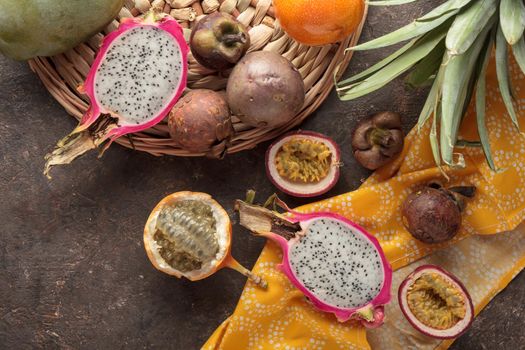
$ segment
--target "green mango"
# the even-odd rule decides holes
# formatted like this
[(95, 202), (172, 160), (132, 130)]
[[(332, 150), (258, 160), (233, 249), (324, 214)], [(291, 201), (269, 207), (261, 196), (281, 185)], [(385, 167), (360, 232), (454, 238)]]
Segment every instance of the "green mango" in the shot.
[(0, 0), (0, 52), (7, 56), (17, 60), (24, 60), (39, 56), (49, 56), (59, 54), (72, 48), (104, 28), (110, 21), (116, 17), (123, 5), (123, 0)]

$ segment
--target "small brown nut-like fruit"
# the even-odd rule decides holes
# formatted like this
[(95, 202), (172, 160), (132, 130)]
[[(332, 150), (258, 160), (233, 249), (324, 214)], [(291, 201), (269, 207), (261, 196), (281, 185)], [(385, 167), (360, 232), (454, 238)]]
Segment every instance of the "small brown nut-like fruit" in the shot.
[(233, 133), (233, 129), (229, 109), (225, 99), (218, 93), (211, 90), (200, 89), (191, 91), (181, 98), (173, 108), (169, 114), (168, 125), (170, 134), (175, 143), (184, 149), (191, 152), (207, 152), (212, 146), (230, 138)]
[(459, 207), (452, 198), (442, 191), (433, 188), (427, 187), (409, 195), (404, 203), (402, 211), (404, 224), (409, 232), (417, 239), (426, 243), (437, 243), (446, 241), (454, 237), (458, 231), (461, 224), (461, 213)]
[(408, 231), (417, 239), (426, 243), (439, 243), (452, 239), (458, 232), (461, 225), (462, 217), (461, 213), (465, 205), (464, 201), (464, 197), (473, 197), (475, 192), (475, 187), (471, 186), (464, 186), (452, 187), (447, 189), (435, 184), (431, 184), (421, 189), (410, 194), (402, 205), (402, 214), (403, 222)]
[(247, 51), (250, 45), (250, 37), (247, 30), (243, 24), (227, 13), (216, 12), (201, 18), (191, 32), (190, 41), (190, 45), (191, 51), (195, 59), (202, 65), (208, 68), (221, 71), (233, 67)]
[(355, 159), (364, 167), (370, 170), (375, 170), (389, 162), (402, 151), (404, 142), (403, 138), (404, 136), (401, 127), (401, 119), (399, 114), (392, 112), (380, 112), (360, 122), (354, 131), (352, 138), (352, 145)]

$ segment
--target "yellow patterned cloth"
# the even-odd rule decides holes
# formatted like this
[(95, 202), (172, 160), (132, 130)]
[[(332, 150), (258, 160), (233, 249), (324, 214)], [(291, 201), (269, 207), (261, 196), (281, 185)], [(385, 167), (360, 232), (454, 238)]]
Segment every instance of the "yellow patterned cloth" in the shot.
[[(481, 149), (463, 149), (467, 166), (460, 170), (445, 169), (451, 180), (446, 185), (475, 185), (477, 189), (476, 197), (468, 202), (461, 231), (451, 242), (435, 245), (427, 245), (416, 240), (403, 228), (400, 212), (400, 204), (414, 188), (435, 179), (443, 180), (440, 170), (435, 167), (428, 138), (429, 124), (419, 132), (415, 129), (407, 135), (402, 155), (394, 162), (374, 173), (358, 190), (298, 208), (297, 211), (309, 212), (330, 210), (357, 222), (377, 237), (394, 269), (392, 292), (393, 300), (385, 310), (386, 318), (384, 326), (367, 333), (356, 321), (338, 323), (333, 315), (316, 311), (276, 268), (282, 257), (279, 247), (270, 242), (264, 248), (253, 270), (268, 280), (269, 290), (263, 290), (248, 282), (233, 314), (215, 331), (203, 348), (233, 350), (250, 349), (386, 349), (390, 350), (413, 348), (431, 349), (448, 347), (452, 341), (440, 341), (423, 336), (413, 329), (404, 318), (397, 304), (397, 288), (406, 275), (422, 263), (433, 263), (442, 266), (456, 275), (465, 285), (471, 294), (477, 314), (525, 265), (525, 228), (516, 228), (525, 218), (525, 138), (519, 134), (511, 122), (499, 93), (495, 69), (493, 62), (487, 73), (487, 127), (497, 167), (504, 170), (499, 173), (492, 172), (487, 166)], [(525, 124), (525, 77), (513, 61), (510, 70), (516, 95), (516, 108), (521, 124)], [(470, 140), (477, 139), (475, 113), (471, 107), (463, 123), (459, 137)]]

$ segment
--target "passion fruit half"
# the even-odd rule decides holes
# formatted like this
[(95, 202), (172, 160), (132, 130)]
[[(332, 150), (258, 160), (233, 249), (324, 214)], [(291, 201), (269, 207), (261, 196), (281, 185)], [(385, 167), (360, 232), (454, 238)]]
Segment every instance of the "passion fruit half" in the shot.
[(204, 279), (223, 267), (235, 269), (262, 287), (266, 288), (266, 282), (239, 264), (230, 254), (232, 228), (229, 216), (222, 206), (206, 193), (183, 191), (169, 195), (159, 202), (150, 215), (144, 228), (144, 245), (148, 258), (156, 269), (170, 275), (178, 277), (184, 277), (192, 281)]
[(322, 134), (309, 131), (298, 131), (286, 134), (270, 145), (266, 153), (266, 166), (267, 176), (274, 185), (283, 192), (296, 197), (314, 197), (327, 192), (337, 183), (340, 173), (340, 151), (338, 146), (333, 140)]
[(472, 323), (474, 316), (474, 310), (470, 296), (464, 286), (455, 276), (436, 265), (422, 265), (405, 278), (399, 287), (398, 296), (399, 305), (404, 315), (411, 325), (420, 332), (433, 338), (444, 339), (455, 338), (463, 334)]

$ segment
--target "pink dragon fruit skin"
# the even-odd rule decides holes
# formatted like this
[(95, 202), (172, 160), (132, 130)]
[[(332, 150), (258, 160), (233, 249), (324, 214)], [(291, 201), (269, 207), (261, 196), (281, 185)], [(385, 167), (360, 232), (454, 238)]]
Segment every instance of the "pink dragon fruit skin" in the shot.
[[(254, 225), (249, 217), (252, 213), (243, 214), (243, 208), (250, 206), (252, 210), (255, 207), (244, 203), (240, 205), (241, 220), (241, 224), (251, 230), (258, 235), (268, 238), (278, 244), (282, 250), (283, 254), (282, 262), (277, 267), (286, 275), (293, 285), (301, 291), (318, 310), (334, 314), (339, 322), (343, 322), (353, 319), (358, 319), (366, 328), (374, 328), (379, 326), (383, 323), (384, 313), (384, 305), (389, 303), (391, 299), (392, 270), (377, 239), (360, 226), (337, 214), (326, 212), (321, 212), (305, 214), (290, 210), (287, 207), (289, 216), (284, 217), (278, 216), (279, 220), (286, 220), (292, 223), (300, 225), (301, 231), (296, 233), (294, 237), (288, 239), (284, 236), (280, 234), (274, 233), (269, 230), (264, 231), (265, 227), (260, 225), (260, 222)], [(350, 308), (344, 308), (329, 304), (323, 301), (309, 289), (305, 287), (305, 283), (295, 274), (290, 259), (290, 252), (293, 246), (308, 234), (308, 228), (312, 222), (320, 219), (332, 219), (350, 228), (355, 232), (360, 233), (375, 249), (379, 258), (383, 276), (382, 284), (380, 290), (372, 299), (362, 305)], [(273, 229), (276, 221), (273, 221), (271, 225)], [(267, 216), (270, 212), (265, 209)]]
[(112, 32), (105, 37), (102, 44), (83, 85), (80, 89), (83, 92), (89, 97), (91, 104), (89, 108), (84, 115), (79, 125), (72, 133), (80, 132), (88, 128), (102, 113), (107, 114), (111, 114), (112, 112), (104, 109), (104, 107), (98, 104), (95, 95), (95, 77), (103, 60), (109, 48), (116, 38), (121, 36), (125, 32), (138, 26), (150, 26), (157, 27), (169, 33), (178, 41), (181, 51), (182, 74), (179, 85), (171, 99), (170, 103), (153, 118), (146, 123), (139, 125), (126, 125), (113, 128), (106, 136), (111, 142), (117, 138), (123, 135), (144, 130), (158, 124), (169, 112), (178, 100), (182, 94), (187, 81), (187, 57), (189, 48), (183, 36), (183, 30), (176, 20), (168, 16), (164, 16), (157, 20), (152, 20), (152, 17), (146, 17), (144, 20), (139, 18), (126, 18), (122, 19), (118, 29)]
[[(83, 85), (78, 90), (89, 97), (90, 105), (77, 127), (68, 135), (58, 142), (54, 151), (47, 155), (44, 173), (48, 176), (50, 168), (55, 165), (68, 164), (77, 157), (109, 140), (104, 146), (102, 153), (116, 139), (123, 135), (144, 130), (153, 126), (163, 120), (181, 96), (186, 86), (188, 66), (187, 58), (189, 49), (183, 35), (183, 30), (176, 20), (167, 15), (150, 12), (143, 18), (124, 18), (118, 28), (105, 37)], [(146, 102), (151, 102), (151, 107), (145, 107)], [(148, 76), (156, 77), (149, 81)], [(113, 111), (106, 106), (113, 106)], [(158, 49), (164, 55), (159, 55)]]

